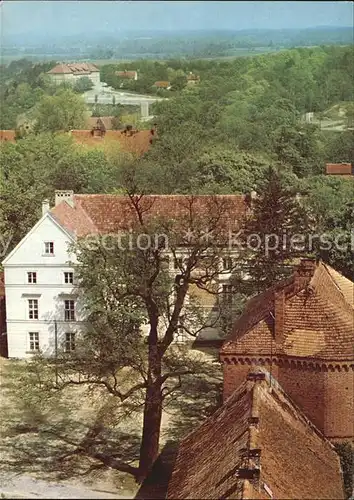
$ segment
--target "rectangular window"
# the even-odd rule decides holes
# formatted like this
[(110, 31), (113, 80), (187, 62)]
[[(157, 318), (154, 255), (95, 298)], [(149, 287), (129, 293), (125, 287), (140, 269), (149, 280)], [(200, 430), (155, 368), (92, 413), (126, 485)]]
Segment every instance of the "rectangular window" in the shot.
[(225, 257), (222, 259), (223, 269), (225, 271), (231, 271), (231, 270), (233, 266), (233, 262), (231, 257)]
[(64, 349), (65, 347), (65, 352), (71, 352), (75, 350), (75, 332), (68, 332), (66, 333), (65, 334), (65, 344)]
[(37, 282), (37, 273), (35, 272), (27, 272), (27, 282), (30, 284), (36, 284)]
[(38, 319), (38, 299), (29, 299), (28, 302), (29, 319)]
[(73, 272), (64, 272), (64, 280), (65, 284), (73, 284), (73, 279), (74, 275)]
[(44, 251), (45, 255), (54, 255), (54, 242), (50, 241), (51, 242), (45, 242), (44, 245)]
[(75, 301), (73, 300), (66, 300), (64, 301), (65, 317), (65, 321), (75, 321)]
[(224, 284), (223, 286), (222, 284), (222, 292), (223, 302), (227, 304), (231, 305), (233, 301), (233, 286), (228, 284)]
[(29, 332), (29, 350), (32, 351), (39, 351), (39, 333), (37, 332)]

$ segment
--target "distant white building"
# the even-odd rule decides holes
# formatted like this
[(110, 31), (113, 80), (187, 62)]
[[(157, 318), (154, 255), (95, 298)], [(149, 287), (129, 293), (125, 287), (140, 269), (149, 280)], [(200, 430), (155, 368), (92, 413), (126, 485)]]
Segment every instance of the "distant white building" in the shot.
[[(42, 203), (42, 217), (21, 241), (3, 261), (5, 286), (8, 354), (12, 358), (27, 358), (39, 351), (49, 355), (54, 354), (56, 347), (68, 351), (75, 349), (75, 339), (85, 326), (85, 317), (73, 267), (77, 261), (69, 246), (79, 237), (117, 233), (128, 228), (137, 216), (127, 196), (119, 195), (76, 195), (71, 191), (56, 191), (54, 208), (50, 209), (48, 201)], [(163, 213), (173, 216), (180, 210), (186, 210), (186, 196), (152, 195), (146, 197), (146, 201), (154, 216)], [(220, 195), (221, 201), (227, 208), (225, 214), (226, 220), (237, 225), (246, 210), (245, 197), (240, 195)], [(220, 263), (223, 274), (220, 278), (220, 287), (229, 305), (232, 292), (231, 285), (227, 284), (230, 277), (230, 257), (226, 257)], [(211, 315), (215, 304), (215, 296), (208, 294), (202, 298), (204, 306)], [(219, 334), (214, 328), (204, 329), (205, 338), (212, 339), (219, 338)], [(198, 210), (206, 210), (205, 201), (208, 197), (196, 197)], [(169, 268), (172, 273), (178, 274), (178, 265), (169, 257)], [(182, 250), (178, 259), (182, 262), (184, 254)]]
[(305, 122), (308, 123), (312, 123), (314, 119), (314, 112), (307, 112), (305, 115)]
[(90, 63), (60, 63), (53, 68), (49, 71), (47, 73), (55, 83), (59, 84), (67, 82), (73, 84), (79, 79), (83, 77), (87, 77), (91, 80), (94, 85), (100, 85), (100, 72), (98, 68), (94, 65)]

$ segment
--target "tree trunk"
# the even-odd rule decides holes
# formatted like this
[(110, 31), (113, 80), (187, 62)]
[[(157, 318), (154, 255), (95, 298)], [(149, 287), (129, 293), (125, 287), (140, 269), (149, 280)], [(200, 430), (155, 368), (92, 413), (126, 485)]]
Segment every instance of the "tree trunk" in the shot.
[(149, 345), (149, 368), (148, 387), (146, 392), (144, 408), (143, 431), (140, 450), (139, 471), (137, 479), (140, 483), (144, 480), (151, 470), (154, 463), (158, 456), (159, 450), (160, 431), (162, 414), (162, 405), (163, 399), (162, 395), (161, 370), (161, 360), (157, 345)]

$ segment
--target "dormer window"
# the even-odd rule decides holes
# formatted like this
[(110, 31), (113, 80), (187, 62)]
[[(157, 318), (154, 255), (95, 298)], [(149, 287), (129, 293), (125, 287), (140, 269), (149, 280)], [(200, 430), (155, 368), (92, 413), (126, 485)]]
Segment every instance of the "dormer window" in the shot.
[(44, 243), (44, 254), (47, 255), (54, 255), (54, 242), (50, 241)]

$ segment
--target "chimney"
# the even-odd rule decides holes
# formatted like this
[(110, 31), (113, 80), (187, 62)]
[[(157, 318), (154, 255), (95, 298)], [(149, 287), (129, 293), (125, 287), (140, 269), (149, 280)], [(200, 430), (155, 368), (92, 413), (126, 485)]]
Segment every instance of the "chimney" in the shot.
[(59, 205), (62, 201), (66, 201), (73, 209), (74, 205), (74, 191), (72, 190), (56, 190), (55, 193), (55, 206)]
[(48, 211), (49, 213), (50, 208), (49, 201), (50, 200), (47, 199), (43, 200), (42, 205), (42, 216), (46, 214)]
[(316, 267), (316, 259), (312, 258), (305, 258), (301, 259), (300, 263), (294, 273), (294, 282), (296, 287), (300, 288), (304, 287), (308, 284), (312, 277), (315, 271)]
[(284, 288), (280, 290), (275, 292), (274, 301), (274, 329), (275, 343), (278, 345), (282, 345), (284, 336), (285, 314), (285, 293)]

